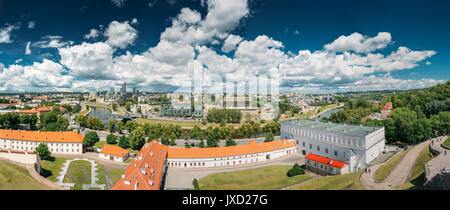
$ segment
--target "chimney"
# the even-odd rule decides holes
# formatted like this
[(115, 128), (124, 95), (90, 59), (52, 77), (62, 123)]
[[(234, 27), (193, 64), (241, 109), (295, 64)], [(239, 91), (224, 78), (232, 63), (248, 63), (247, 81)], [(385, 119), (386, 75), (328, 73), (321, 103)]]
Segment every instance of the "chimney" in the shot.
[(149, 183), (152, 187), (153, 186), (153, 182), (150, 180), (149, 179)]
[(134, 188), (136, 190), (138, 190), (139, 182), (136, 182)]
[(126, 175), (124, 174), (123, 173), (121, 177), (124, 178), (125, 178)]

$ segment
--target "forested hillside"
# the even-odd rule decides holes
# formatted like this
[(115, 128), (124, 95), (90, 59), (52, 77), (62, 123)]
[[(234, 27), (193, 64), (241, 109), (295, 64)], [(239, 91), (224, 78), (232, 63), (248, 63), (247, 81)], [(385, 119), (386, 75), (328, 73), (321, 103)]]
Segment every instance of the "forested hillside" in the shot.
[[(378, 107), (374, 107), (368, 100), (370, 97), (355, 99), (350, 99), (345, 102), (344, 110), (342, 110), (332, 114), (329, 119), (323, 119), (323, 121), (328, 121), (340, 123), (373, 125), (380, 126), (385, 126), (385, 134), (388, 143), (400, 141), (404, 143), (413, 144), (419, 143), (434, 136), (436, 132), (440, 135), (448, 134), (450, 130), (450, 80), (449, 82), (421, 90), (414, 90), (406, 91), (394, 94), (386, 94)], [(383, 120), (362, 120), (362, 117), (366, 116), (374, 112), (380, 112), (380, 108), (388, 101), (393, 102), (393, 110), (391, 118)]]

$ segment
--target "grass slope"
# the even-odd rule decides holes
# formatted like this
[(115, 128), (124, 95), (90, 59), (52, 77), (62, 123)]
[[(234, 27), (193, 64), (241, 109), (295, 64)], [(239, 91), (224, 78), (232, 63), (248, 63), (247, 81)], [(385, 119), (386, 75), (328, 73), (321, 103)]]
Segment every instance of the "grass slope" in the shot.
[(20, 166), (15, 165), (4, 161), (0, 161), (0, 190), (49, 190), (50, 188), (36, 180), (29, 174), (28, 170)]
[(364, 187), (360, 181), (360, 177), (363, 171), (364, 170), (360, 170), (360, 171), (353, 173), (333, 176), (329, 176), (318, 178), (305, 182), (305, 183), (288, 188), (288, 190), (364, 190)]
[(114, 185), (121, 176), (124, 171), (124, 170), (109, 168), (108, 168), (111, 180), (113, 185)]
[(42, 171), (41, 175), (46, 178), (54, 182), (56, 182), (60, 172), (63, 165), (67, 159), (63, 158), (54, 158), (54, 160), (52, 161), (45, 160), (41, 160), (41, 165)]
[(450, 138), (449, 138), (443, 142), (443, 146), (444, 145), (448, 147), (450, 147)]
[(415, 163), (411, 173), (411, 177), (409, 179), (405, 184), (397, 186), (394, 188), (401, 190), (423, 190), (423, 184), (425, 183), (424, 170), (424, 164), (433, 158), (433, 156), (430, 150), (429, 145), (422, 150), (417, 159)]
[(375, 181), (376, 181), (380, 182), (384, 180), (395, 167), (403, 158), (409, 150), (408, 148), (407, 150), (400, 152), (393, 157), (384, 164), (378, 168), (378, 169), (375, 173)]
[(269, 190), (278, 189), (304, 181), (313, 177), (308, 174), (300, 175), (292, 177), (289, 177), (286, 175), (287, 171), (293, 166), (265, 166), (267, 167), (230, 172), (217, 173), (209, 175), (199, 180), (200, 189), (205, 190)]

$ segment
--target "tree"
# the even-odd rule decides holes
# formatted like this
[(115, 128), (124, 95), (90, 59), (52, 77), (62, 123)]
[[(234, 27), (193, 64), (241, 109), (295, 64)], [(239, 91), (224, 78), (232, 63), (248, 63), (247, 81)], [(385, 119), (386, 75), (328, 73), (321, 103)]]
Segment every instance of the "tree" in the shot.
[(130, 133), (135, 130), (138, 126), (137, 122), (131, 120), (127, 121), (127, 122), (125, 126), (127, 131)]
[(93, 131), (91, 131), (87, 133), (84, 138), (83, 143), (85, 145), (88, 147), (91, 147), (95, 145), (95, 143), (99, 142), (99, 140), (100, 140), (98, 135), (97, 132)]
[(37, 146), (39, 147), (36, 147), (35, 152), (39, 154), (40, 158), (43, 160), (52, 160), (51, 154), (49, 150), (47, 145), (43, 143), (41, 143)]
[(167, 145), (168, 146), (170, 142), (169, 141), (165, 135), (163, 135), (161, 139), (161, 143), (164, 145)]
[(296, 162), (293, 166), (293, 168), (292, 168), (287, 172), (287, 176), (290, 177), (294, 176), (299, 175), (305, 174), (305, 172), (303, 168), (299, 166)]
[(130, 147), (135, 150), (140, 150), (145, 143), (145, 132), (142, 127), (138, 127), (130, 133), (129, 139)]
[(265, 142), (270, 142), (274, 140), (274, 136), (272, 132), (268, 132), (267, 134), (266, 132), (265, 138)]
[(115, 121), (113, 119), (109, 119), (111, 120), (108, 120), (108, 130), (111, 132), (109, 133), (114, 133), (115, 131)]
[(123, 121), (119, 121), (117, 125), (117, 129), (119, 133), (120, 135), (125, 128), (125, 126), (123, 122)]
[(88, 127), (88, 117), (84, 115), (80, 114), (76, 115), (75, 118), (76, 122), (80, 124), (81, 127)]
[(97, 130), (102, 130), (104, 127), (104, 125), (102, 121), (97, 117), (90, 117), (88, 120), (88, 126), (90, 129)]
[(119, 139), (119, 141), (118, 146), (124, 149), (128, 148), (129, 146), (128, 138), (124, 135), (122, 135)]
[(226, 146), (235, 146), (236, 144), (236, 143), (233, 138), (229, 137), (231, 138), (228, 138), (226, 142)]
[(117, 138), (114, 134), (110, 133), (106, 138), (107, 143), (110, 144), (116, 144), (117, 142), (116, 143)]
[(40, 126), (39, 124), (40, 129), (47, 131), (57, 131), (66, 130), (69, 124), (68, 120), (67, 118), (62, 116), (56, 112), (52, 111), (44, 114), (41, 114), (40, 119)]
[(218, 127), (212, 128), (212, 126), (209, 126), (206, 131), (206, 138), (208, 147), (217, 147), (219, 146), (218, 143), (220, 132)]
[(200, 188), (198, 182), (196, 178), (194, 178), (193, 182), (194, 190), (200, 190)]
[(200, 148), (204, 148), (205, 146), (204, 141), (205, 140), (201, 139), (199, 145)]

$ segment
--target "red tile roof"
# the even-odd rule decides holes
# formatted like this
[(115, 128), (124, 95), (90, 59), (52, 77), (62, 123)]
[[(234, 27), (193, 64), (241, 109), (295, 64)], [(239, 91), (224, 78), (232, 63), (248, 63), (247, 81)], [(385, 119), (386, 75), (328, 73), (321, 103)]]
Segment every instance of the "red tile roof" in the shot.
[(103, 144), (102, 151), (101, 149), (100, 153), (107, 154), (120, 157), (123, 157), (129, 153), (129, 151), (118, 146), (111, 145), (105, 144), (104, 146)]
[(340, 168), (344, 167), (347, 163), (335, 160), (325, 157), (313, 154), (314, 153), (310, 153), (306, 155), (305, 158), (313, 161), (328, 165), (334, 167)]
[(290, 141), (284, 140), (278, 140), (276, 141), (259, 143), (252, 141), (245, 145), (241, 145), (224, 147), (200, 148), (169, 148), (168, 158), (201, 158), (222, 157), (243, 155), (256, 153), (265, 152), (287, 148), (295, 147), (295, 143)]
[(168, 147), (154, 140), (153, 141), (144, 145), (135, 158), (110, 190), (159, 190), (160, 184), (162, 180), (165, 164), (166, 159), (168, 151)]

